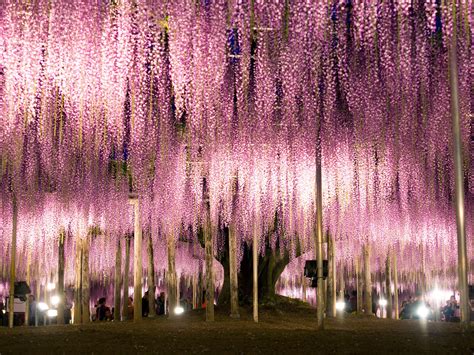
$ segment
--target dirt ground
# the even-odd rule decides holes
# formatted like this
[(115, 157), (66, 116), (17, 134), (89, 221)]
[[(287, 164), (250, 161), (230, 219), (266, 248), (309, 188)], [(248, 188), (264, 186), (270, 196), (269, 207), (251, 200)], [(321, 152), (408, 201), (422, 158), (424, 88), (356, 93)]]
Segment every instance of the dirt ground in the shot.
[(146, 319), (139, 323), (125, 322), (94, 323), (87, 325), (50, 326), (34, 328), (19, 327), (11, 330), (3, 327), (0, 330), (0, 354), (52, 353), (65, 354), (77, 353), (86, 354), (185, 353), (230, 353), (234, 354), (257, 353), (291, 354), (316, 353), (431, 353), (474, 354), (474, 330), (462, 332), (458, 324), (414, 321), (394, 321), (363, 317), (347, 316), (343, 319), (327, 319), (325, 330), (315, 331), (316, 316), (315, 310), (304, 305), (295, 304), (282, 307), (262, 309), (260, 315), (260, 321), (257, 325), (252, 321), (250, 309), (241, 308), (241, 318), (237, 320), (228, 318), (228, 311), (217, 310), (215, 323), (205, 323), (203, 310), (192, 311), (172, 320), (165, 317)]

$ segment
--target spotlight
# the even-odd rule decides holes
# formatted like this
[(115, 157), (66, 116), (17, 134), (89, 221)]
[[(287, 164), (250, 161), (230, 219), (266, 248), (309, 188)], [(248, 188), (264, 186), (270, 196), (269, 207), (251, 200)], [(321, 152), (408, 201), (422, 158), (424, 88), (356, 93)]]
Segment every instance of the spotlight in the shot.
[(53, 306), (57, 306), (58, 305), (60, 301), (60, 297), (57, 295), (55, 295), (51, 297), (51, 303)]
[(184, 308), (180, 306), (177, 306), (174, 310), (174, 314), (179, 315), (183, 313), (184, 313)]
[(43, 312), (48, 310), (49, 308), (49, 306), (45, 303), (43, 302), (39, 302), (37, 305), (39, 311)]
[(4, 308), (2, 311), (3, 314), (6, 314), (6, 310)]
[(379, 302), (378, 302), (381, 307), (386, 307), (388, 302), (387, 301), (386, 299), (380, 299)]
[(58, 315), (58, 311), (55, 309), (49, 309), (46, 314), (47, 314), (48, 317), (53, 318), (51, 317), (56, 317)]
[(47, 284), (47, 290), (50, 291), (54, 290), (56, 287), (55, 283), (51, 283), (51, 282)]
[(427, 306), (423, 304), (419, 306), (416, 312), (420, 319), (426, 319), (429, 315), (430, 311), (428, 307), (425, 307)]
[(345, 307), (345, 302), (343, 301), (340, 301), (336, 302), (336, 310), (339, 311), (344, 311)]

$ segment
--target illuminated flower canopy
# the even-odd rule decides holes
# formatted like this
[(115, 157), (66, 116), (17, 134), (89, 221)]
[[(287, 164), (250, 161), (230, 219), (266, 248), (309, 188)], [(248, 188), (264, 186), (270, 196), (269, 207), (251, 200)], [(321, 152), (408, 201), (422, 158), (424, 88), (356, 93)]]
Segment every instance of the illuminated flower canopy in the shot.
[[(473, 236), (474, 172), (470, 133), (472, 129), (474, 60), (472, 37), (474, 26), (473, 0), (459, 1), (457, 26), (454, 30), (450, 1), (423, 0), (374, 3), (366, 0), (216, 1), (207, 0), (133, 1), (19, 1), (5, 0), (0, 8), (0, 254), (4, 261), (9, 252), (13, 191), (19, 200), (19, 251), (25, 255), (28, 248), (46, 271), (56, 268), (55, 244), (60, 228), (67, 228), (71, 239), (84, 238), (92, 227), (100, 228), (103, 238), (92, 250), (93, 269), (112, 272), (115, 240), (131, 230), (131, 211), (127, 204), (128, 192), (139, 193), (143, 226), (149, 228), (164, 258), (166, 236), (178, 237), (190, 227), (195, 235), (202, 220), (203, 177), (208, 181), (213, 229), (234, 222), (240, 241), (250, 240), (254, 221), (259, 220), (263, 235), (277, 236), (294, 256), (297, 246), (310, 251), (313, 247), (316, 146), (320, 143), (323, 160), (323, 229), (336, 238), (338, 260), (350, 264), (364, 242), (373, 244), (375, 266), (391, 246), (399, 253), (400, 269), (418, 268), (422, 257), (428, 271), (449, 271), (454, 266), (456, 249), (453, 191), (454, 187), (447, 54), (453, 30), (458, 32), (459, 87), (466, 195), (468, 236)], [(468, 237), (468, 248), (473, 263), (473, 239)], [(19, 258), (20, 271), (25, 269), (26, 258)], [(217, 253), (223, 243), (216, 237)], [(71, 243), (67, 253), (75, 252)]]

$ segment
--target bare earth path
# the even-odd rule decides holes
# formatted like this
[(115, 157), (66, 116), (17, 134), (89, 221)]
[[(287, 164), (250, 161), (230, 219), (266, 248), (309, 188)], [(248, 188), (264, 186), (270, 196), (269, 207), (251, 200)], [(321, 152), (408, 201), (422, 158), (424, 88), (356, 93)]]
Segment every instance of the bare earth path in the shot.
[(315, 331), (315, 310), (304, 306), (294, 306), (276, 310), (262, 310), (260, 324), (252, 323), (250, 312), (242, 308), (242, 316), (240, 320), (229, 319), (226, 312), (217, 313), (215, 323), (205, 323), (202, 310), (188, 313), (175, 320), (171, 320), (161, 317), (154, 319), (146, 319), (138, 325), (131, 322), (115, 323), (97, 323), (81, 326), (52, 326), (33, 328), (17, 328), (10, 330), (4, 327), (0, 328), (0, 354), (54, 353), (67, 354), (77, 353), (86, 354), (183, 353), (251, 353), (296, 354), (309, 353), (365, 353), (373, 354), (390, 353), (431, 353), (474, 354), (474, 331), (461, 332), (458, 324), (454, 324), (413, 321), (393, 321), (367, 318), (347, 317), (343, 319), (327, 320), (325, 331)]

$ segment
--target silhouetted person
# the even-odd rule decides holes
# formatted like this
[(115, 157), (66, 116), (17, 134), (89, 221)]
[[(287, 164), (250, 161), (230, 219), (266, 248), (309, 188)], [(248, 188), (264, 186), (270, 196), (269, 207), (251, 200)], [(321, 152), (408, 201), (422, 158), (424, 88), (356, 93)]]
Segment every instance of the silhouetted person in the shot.
[(163, 292), (161, 292), (159, 297), (158, 297), (156, 301), (157, 307), (156, 311), (157, 315), (164, 315), (165, 313), (165, 293)]
[(142, 317), (148, 317), (149, 311), (149, 300), (148, 295), (149, 297), (149, 293), (150, 292), (146, 291), (144, 296), (142, 299)]

